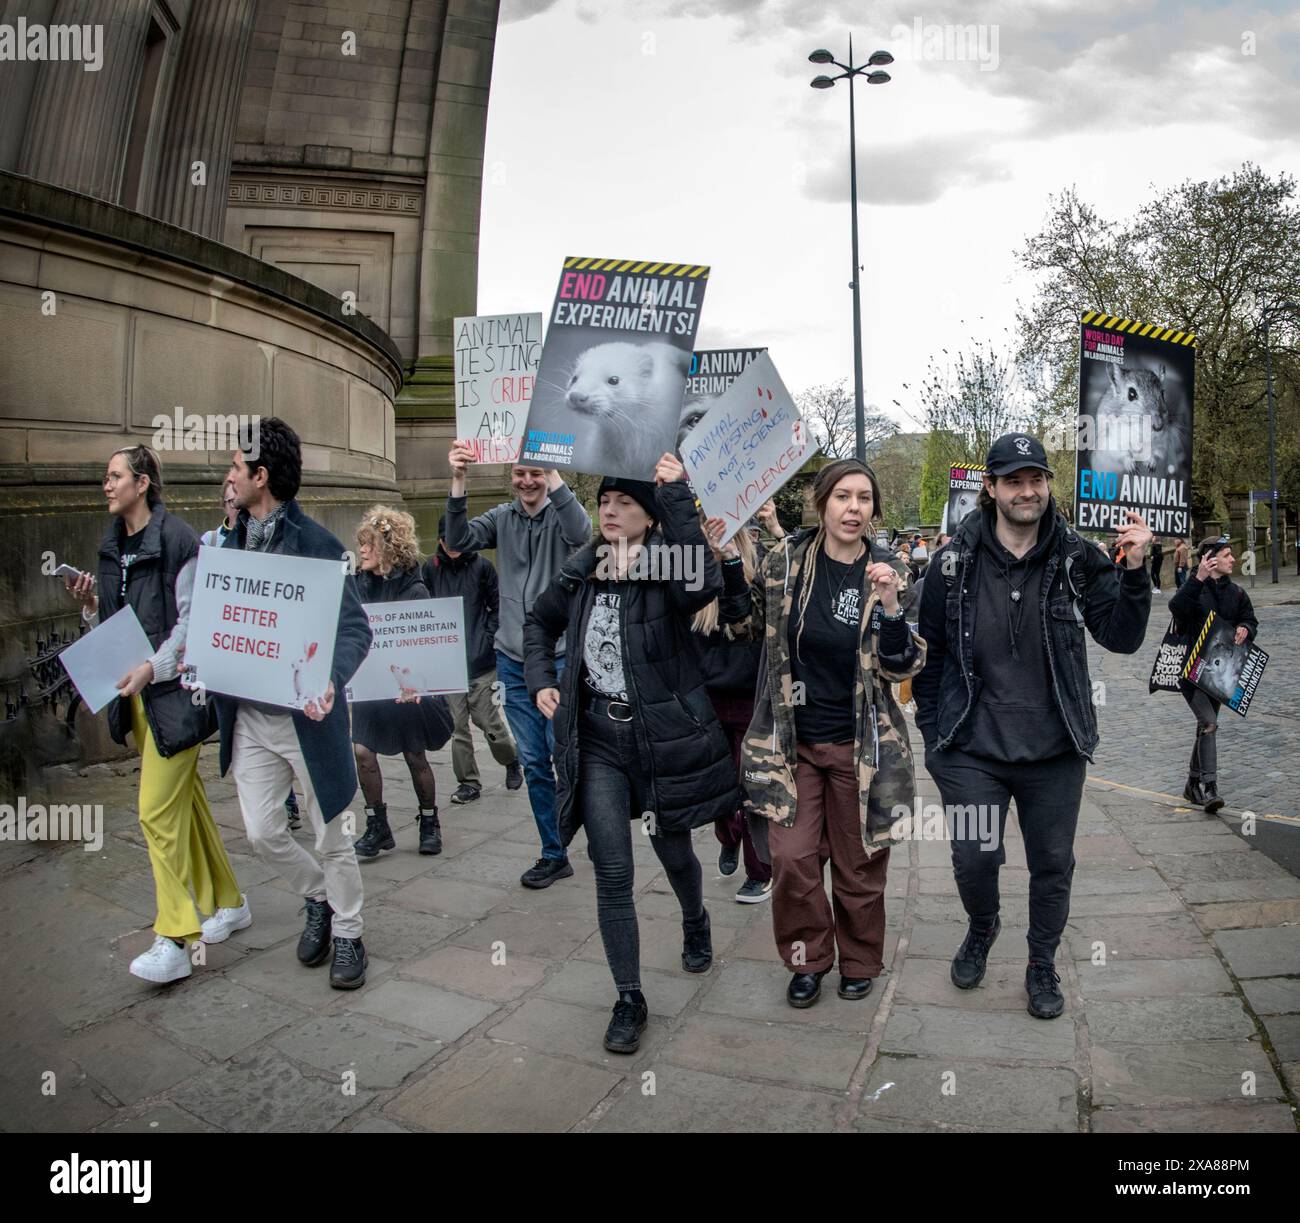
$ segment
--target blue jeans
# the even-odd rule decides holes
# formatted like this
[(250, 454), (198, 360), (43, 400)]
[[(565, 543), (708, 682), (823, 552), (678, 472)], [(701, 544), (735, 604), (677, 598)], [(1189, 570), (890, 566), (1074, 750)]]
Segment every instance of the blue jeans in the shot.
[[(523, 664), (497, 650), (497, 679), (504, 685), (506, 718), (516, 742), (519, 760), (523, 768), (531, 805), (541, 840), (543, 858), (563, 860), (568, 856), (559, 836), (556, 814), (556, 785), (552, 761), (554, 742), (551, 723), (536, 707), (529, 695), (524, 677)], [(556, 659), (557, 680), (563, 673), (565, 659), (560, 657)]]

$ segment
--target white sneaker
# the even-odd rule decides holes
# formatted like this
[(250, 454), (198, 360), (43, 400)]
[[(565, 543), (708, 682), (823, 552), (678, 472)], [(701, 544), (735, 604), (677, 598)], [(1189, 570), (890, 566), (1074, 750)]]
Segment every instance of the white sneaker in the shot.
[(165, 936), (157, 935), (151, 948), (133, 960), (129, 969), (131, 974), (149, 982), (161, 984), (183, 979), (191, 975), (192, 965), (187, 951)]
[(219, 908), (214, 915), (203, 921), (202, 928), (201, 941), (206, 944), (213, 944), (225, 941), (231, 933), (248, 928), (252, 922), (251, 914), (246, 895), (241, 894), (241, 905), (236, 908)]

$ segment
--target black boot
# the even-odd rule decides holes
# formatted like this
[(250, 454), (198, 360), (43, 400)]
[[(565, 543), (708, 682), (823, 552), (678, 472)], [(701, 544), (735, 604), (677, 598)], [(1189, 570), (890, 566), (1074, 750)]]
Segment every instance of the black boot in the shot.
[(359, 856), (369, 858), (376, 857), (381, 850), (391, 850), (395, 848), (395, 842), (387, 818), (386, 804), (380, 803), (366, 809), (367, 813), (366, 830), (354, 843), (354, 849)]
[(690, 922), (683, 921), (683, 937), (682, 966), (685, 971), (693, 973), (702, 973), (708, 970), (712, 963), (711, 924), (707, 910), (704, 910), (700, 918)]
[(421, 809), (418, 814), (419, 834), (419, 853), (423, 855), (439, 855), (442, 851), (442, 839), (437, 807), (435, 806), (427, 811)]
[(1000, 916), (995, 916), (993, 924), (982, 929), (976, 927), (973, 921), (968, 924), (968, 932), (950, 966), (950, 978), (959, 989), (972, 989), (979, 985), (985, 974), (989, 952), (1000, 932)]
[(1204, 779), (1201, 788), (1203, 805), (1207, 814), (1214, 814), (1225, 805), (1225, 800), (1217, 794), (1217, 781), (1213, 779)]
[(648, 1010), (643, 994), (639, 991), (620, 993), (604, 1038), (604, 1047), (611, 1052), (630, 1054), (637, 1051), (641, 1035), (648, 1024)]
[(1189, 776), (1184, 792), (1184, 798), (1190, 803), (1196, 806), (1205, 807), (1206, 797), (1199, 777)]

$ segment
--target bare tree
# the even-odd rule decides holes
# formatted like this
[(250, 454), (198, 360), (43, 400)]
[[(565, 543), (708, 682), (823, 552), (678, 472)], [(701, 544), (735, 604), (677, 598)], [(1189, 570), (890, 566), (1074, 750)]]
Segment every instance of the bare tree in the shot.
[[(796, 396), (796, 403), (811, 435), (825, 455), (831, 458), (851, 457), (854, 453), (856, 445), (855, 405), (853, 393), (848, 389), (846, 377), (837, 381), (812, 387)], [(898, 424), (874, 407), (867, 407), (864, 412), (864, 437), (866, 450), (870, 451), (884, 439), (898, 432)]]

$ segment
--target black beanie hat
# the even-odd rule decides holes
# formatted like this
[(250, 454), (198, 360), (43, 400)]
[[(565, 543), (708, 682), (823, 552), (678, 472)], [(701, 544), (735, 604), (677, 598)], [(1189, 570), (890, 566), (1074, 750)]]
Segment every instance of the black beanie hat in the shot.
[(656, 485), (652, 482), (619, 477), (606, 476), (602, 480), (597, 493), (596, 503), (599, 508), (601, 498), (606, 491), (614, 491), (623, 493), (637, 502), (653, 520), (658, 521), (660, 516), (656, 498)]

